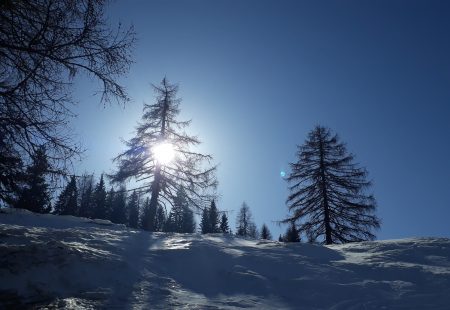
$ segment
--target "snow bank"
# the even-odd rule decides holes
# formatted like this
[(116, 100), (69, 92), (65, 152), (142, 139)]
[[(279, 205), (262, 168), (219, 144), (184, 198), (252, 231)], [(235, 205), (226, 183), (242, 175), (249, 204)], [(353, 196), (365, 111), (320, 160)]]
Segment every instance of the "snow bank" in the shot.
[(243, 308), (268, 309), (449, 309), (450, 299), (450, 239), (422, 238), (360, 243), (328, 247), (305, 244), (286, 244), (275, 242), (260, 242), (219, 235), (201, 235), (148, 233), (101, 221), (49, 215), (39, 215), (24, 211), (1, 209), (0, 217), (0, 308), (28, 306), (71, 309), (111, 308), (162, 309), (180, 308), (189, 309), (238, 309)]

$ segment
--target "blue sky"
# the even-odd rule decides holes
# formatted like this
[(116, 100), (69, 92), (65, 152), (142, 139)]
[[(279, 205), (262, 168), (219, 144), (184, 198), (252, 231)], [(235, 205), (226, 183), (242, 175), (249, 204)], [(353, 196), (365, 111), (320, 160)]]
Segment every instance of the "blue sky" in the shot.
[(99, 98), (92, 95), (96, 85), (87, 79), (79, 81), (75, 95), (79, 102), (73, 126), (87, 150), (83, 161), (76, 164), (76, 170), (100, 173), (114, 169), (110, 160), (124, 148), (119, 138), (130, 138), (140, 116), (143, 102), (151, 103), (154, 99), (149, 83), (157, 83), (166, 75), (170, 81), (180, 83), (181, 118), (193, 120), (189, 132), (197, 135), (203, 142), (201, 150), (212, 154), (219, 165), (219, 208), (234, 211), (231, 215), (231, 224), (243, 200), (248, 203), (259, 227), (265, 221), (276, 236), (286, 229), (278, 227), (272, 222), (283, 218), (288, 213), (285, 204), (287, 187), (280, 174), (295, 159), (296, 145), (303, 143), (308, 132), (317, 124), (325, 125), (337, 132), (361, 165), (367, 168), (374, 183), (373, 191), (378, 202), (378, 214), (384, 222), (377, 238), (386, 239), (415, 236), (450, 236), (450, 142), (450, 4), (446, 1), (218, 1), (116, 1), (108, 7), (107, 13), (112, 23), (133, 24), (138, 36), (134, 57), (135, 62), (128, 76), (123, 78), (133, 102), (125, 107), (99, 105)]

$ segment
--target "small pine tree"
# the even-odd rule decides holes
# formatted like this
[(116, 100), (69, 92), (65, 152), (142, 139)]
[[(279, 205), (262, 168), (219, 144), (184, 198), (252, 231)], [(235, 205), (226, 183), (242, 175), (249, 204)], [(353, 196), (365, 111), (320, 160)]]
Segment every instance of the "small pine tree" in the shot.
[(137, 192), (135, 191), (134, 190), (128, 201), (127, 207), (129, 216), (128, 222), (128, 226), (134, 228), (138, 228), (139, 216), (139, 197)]
[(121, 187), (114, 195), (113, 204), (111, 215), (111, 220), (113, 223), (122, 224), (126, 224), (128, 221), (127, 217), (126, 196), (126, 191), (125, 187)]
[(83, 175), (80, 180), (78, 188), (79, 190), (79, 205), (78, 216), (88, 218), (93, 216), (93, 175)]
[(111, 187), (109, 191), (106, 196), (105, 203), (105, 219), (112, 221), (112, 215), (114, 207), (115, 202), (115, 198), (116, 194), (115, 190)]
[(166, 221), (166, 213), (163, 207), (159, 206), (158, 205), (155, 221), (155, 231), (164, 231), (164, 229)]
[(251, 212), (249, 206), (244, 202), (243, 202), (236, 219), (236, 235), (243, 237), (247, 237), (256, 238), (257, 236), (257, 231), (255, 223), (253, 221)]
[(182, 217), (181, 233), (194, 233), (196, 225), (193, 212), (189, 207), (188, 205), (184, 205), (182, 209), (183, 214)]
[(219, 217), (218, 210), (217, 208), (214, 200), (212, 200), (211, 203), (209, 210), (208, 217), (209, 215), (209, 233), (216, 233), (220, 232), (219, 225)]
[(151, 199), (147, 197), (144, 207), (143, 215), (141, 221), (141, 225), (144, 230), (151, 231), (158, 231), (158, 230), (155, 225), (156, 223), (156, 219), (157, 209), (161, 206), (156, 206), (152, 204), (151, 203)]
[(25, 183), (23, 187), (19, 192), (19, 198), (16, 205), (17, 208), (27, 209), (34, 212), (41, 213), (49, 213), (51, 209), (50, 196), (48, 190), (48, 186), (45, 177), (49, 167), (45, 149), (42, 147), (37, 150), (33, 156), (33, 163), (27, 168), (23, 178)]
[(70, 181), (64, 189), (59, 196), (56, 204), (55, 205), (55, 213), (61, 215), (71, 215), (76, 216), (78, 213), (77, 196), (78, 198), (76, 179), (73, 175), (70, 180)]
[(269, 229), (266, 224), (263, 224), (261, 228), (261, 239), (270, 240), (272, 240), (272, 236)]
[(150, 230), (154, 228), (154, 223), (150, 218), (150, 201), (148, 197), (147, 197), (144, 203), (142, 215), (141, 220), (141, 228), (148, 231), (156, 231), (154, 230)]
[(278, 240), (280, 242), (284, 242), (284, 239), (280, 233)]
[(209, 212), (209, 208), (207, 207), (205, 207), (202, 212), (201, 220), (200, 225), (200, 230), (202, 234), (206, 234), (210, 232), (210, 226), (209, 219), (210, 221)]
[(295, 222), (291, 222), (291, 225), (289, 226), (283, 239), (284, 242), (300, 242), (300, 239), (299, 232), (295, 224)]
[(99, 183), (97, 184), (93, 193), (93, 217), (97, 219), (107, 219), (106, 194), (107, 196), (105, 186), (103, 174), (102, 173)]
[(255, 239), (258, 239), (259, 235), (259, 232), (255, 223), (251, 222), (248, 227), (249, 227), (248, 237)]
[(220, 226), (220, 231), (223, 233), (230, 233), (230, 230), (228, 222), (228, 218), (225, 212), (223, 212), (221, 217)]

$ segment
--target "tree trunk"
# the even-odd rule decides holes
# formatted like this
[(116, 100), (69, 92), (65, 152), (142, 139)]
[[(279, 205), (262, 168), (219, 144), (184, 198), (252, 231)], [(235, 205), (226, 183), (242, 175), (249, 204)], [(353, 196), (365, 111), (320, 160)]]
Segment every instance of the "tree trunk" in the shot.
[(326, 185), (325, 171), (324, 156), (324, 151), (322, 137), (322, 132), (319, 132), (320, 162), (320, 169), (322, 193), (323, 199), (324, 217), (326, 244), (333, 244), (332, 236), (331, 233), (332, 231), (330, 223), (329, 204), (328, 199), (328, 195)]

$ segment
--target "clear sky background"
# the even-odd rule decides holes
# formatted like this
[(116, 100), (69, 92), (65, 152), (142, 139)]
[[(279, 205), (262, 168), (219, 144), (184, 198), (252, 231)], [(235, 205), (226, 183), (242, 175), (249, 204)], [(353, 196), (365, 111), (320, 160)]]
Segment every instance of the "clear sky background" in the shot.
[(220, 198), (218, 208), (232, 211), (230, 221), (234, 228), (234, 217), (243, 201), (248, 202), (258, 226), (266, 222), (276, 237), (286, 229), (273, 223), (286, 215), (287, 184), (280, 176), (281, 171), (288, 171), (288, 163), (295, 160), (296, 145), (303, 143), (309, 131), (318, 123), (337, 132), (361, 165), (367, 168), (374, 183), (373, 191), (378, 202), (378, 215), (383, 222), (377, 239), (386, 239), (417, 236), (450, 236), (450, 1), (225, 1), (131, 1), (114, 1), (106, 11), (112, 23), (133, 24), (138, 36), (134, 57), (135, 63), (124, 82), (133, 101), (124, 108), (113, 105), (104, 108), (93, 94), (96, 84), (87, 79), (80, 80), (74, 97), (79, 101), (73, 126), (87, 150), (83, 161), (76, 163), (77, 172), (111, 172), (114, 166), (110, 160), (125, 148), (119, 138), (129, 139), (141, 114), (143, 102), (152, 103), (154, 97), (149, 83), (158, 83), (164, 76), (180, 85), (179, 97), (183, 97), (181, 119), (193, 119), (189, 133), (198, 135), (203, 142), (200, 150), (212, 154), (219, 165), (218, 172)]

